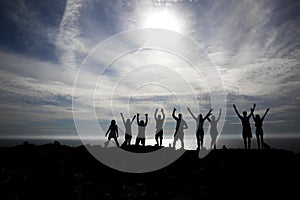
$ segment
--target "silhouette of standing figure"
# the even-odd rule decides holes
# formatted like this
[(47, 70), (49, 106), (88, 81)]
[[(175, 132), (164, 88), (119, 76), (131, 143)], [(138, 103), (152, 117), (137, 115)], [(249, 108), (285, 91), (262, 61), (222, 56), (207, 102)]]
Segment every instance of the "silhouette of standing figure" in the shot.
[(105, 138), (108, 134), (109, 132), (108, 140), (109, 141), (105, 142), (105, 146), (106, 148), (109, 143), (112, 137), (115, 141), (117, 146), (119, 147), (119, 144), (117, 140), (118, 134), (118, 126), (116, 125), (116, 121), (114, 120), (112, 120), (108, 130), (107, 131), (105, 135)]
[(243, 116), (241, 116), (236, 107), (234, 103), (233, 106), (233, 107), (236, 113), (240, 119), (242, 123), (243, 130), (242, 131), (242, 135), (244, 142), (245, 149), (250, 149), (251, 143), (252, 133), (250, 123), (250, 118), (254, 111), (256, 106), (255, 102), (252, 109), (251, 110), (250, 108), (251, 112), (247, 117), (247, 112), (245, 111), (243, 111)]
[(132, 137), (132, 131), (131, 126), (134, 121), (134, 120), (136, 117), (136, 116), (135, 114), (131, 121), (130, 120), (129, 118), (125, 120), (123, 114), (124, 113), (120, 113), (122, 119), (125, 127), (125, 140), (123, 144), (124, 145), (130, 145), (130, 144)]
[(215, 116), (212, 116), (211, 119), (207, 118), (210, 123), (210, 132), (211, 140), (211, 144), (210, 148), (212, 149), (212, 148), (216, 149), (216, 142), (218, 134), (218, 132), (217, 125), (220, 119), (221, 115), (221, 110), (220, 108), (218, 117), (216, 120)]
[(269, 107), (265, 112), (262, 118), (260, 118), (260, 115), (256, 114), (254, 117), (254, 111), (253, 109), (252, 116), (255, 123), (256, 131), (256, 135), (258, 147), (258, 149), (264, 148), (263, 129), (262, 130), (263, 124), (263, 122), (266, 115), (270, 109)]
[(201, 115), (200, 113), (196, 119), (195, 115), (191, 112), (190, 108), (187, 108), (187, 109), (193, 118), (195, 119), (197, 126), (196, 136), (197, 140), (197, 149), (203, 148), (204, 131), (203, 126), (204, 123), (207, 118), (211, 115), (212, 109), (209, 110), (209, 111), (203, 119), (202, 113)]
[(174, 136), (173, 147), (175, 148), (176, 141), (179, 140), (180, 140), (181, 144), (181, 149), (184, 149), (184, 140), (183, 142), (184, 136), (184, 129), (187, 129), (188, 127), (186, 121), (182, 119), (182, 114), (178, 114), (178, 117), (175, 116), (175, 114), (176, 108), (174, 108), (172, 113), (172, 117), (176, 120), (176, 128)]
[[(161, 109), (162, 115), (163, 116), (159, 115), (157, 117), (158, 108), (155, 110), (154, 117), (156, 121), (156, 131), (155, 138), (157, 145), (158, 146), (162, 146), (163, 132), (163, 127), (165, 118), (165, 114), (163, 109)], [(159, 140), (160, 138), (160, 144), (159, 142), (158, 138)]]
[(145, 132), (148, 121), (148, 114), (145, 114), (146, 119), (145, 123), (142, 119), (140, 122), (139, 117), (140, 114), (137, 114), (137, 118), (138, 130), (138, 134), (136, 140), (135, 145), (139, 145), (140, 141), (142, 145), (145, 146)]

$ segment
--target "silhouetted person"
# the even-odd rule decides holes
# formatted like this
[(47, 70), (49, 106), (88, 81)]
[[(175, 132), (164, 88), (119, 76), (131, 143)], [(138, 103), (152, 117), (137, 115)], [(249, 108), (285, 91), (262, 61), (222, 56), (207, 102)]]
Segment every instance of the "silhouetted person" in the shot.
[(199, 114), (198, 117), (194, 117), (196, 116), (191, 112), (190, 108), (187, 108), (187, 109), (191, 115), (195, 120), (197, 125), (196, 135), (197, 141), (197, 149), (203, 148), (204, 132), (203, 125), (206, 119), (208, 119), (208, 118), (211, 114), (212, 109), (209, 110), (209, 111), (204, 118), (203, 118), (202, 114)]
[(118, 134), (118, 126), (116, 125), (116, 121), (114, 120), (112, 120), (108, 130), (107, 131), (105, 135), (105, 138), (108, 134), (108, 140), (109, 141), (105, 142), (105, 147), (108, 147), (106, 146), (110, 143), (109, 142), (111, 139), (112, 138), (114, 139), (118, 147), (119, 147), (119, 144), (117, 140)]
[(221, 115), (221, 110), (220, 108), (218, 117), (216, 120), (215, 116), (212, 116), (211, 119), (207, 118), (207, 119), (210, 123), (210, 132), (211, 140), (211, 144), (210, 148), (212, 149), (212, 148), (216, 149), (216, 143), (217, 137), (219, 133), (218, 132), (217, 125), (220, 119)]
[(125, 120), (123, 114), (124, 113), (120, 113), (122, 119), (125, 127), (125, 140), (123, 144), (124, 145), (130, 145), (130, 144), (132, 137), (132, 130), (131, 126), (134, 121), (134, 120), (136, 117), (136, 116), (135, 114), (131, 121), (130, 120), (129, 118)]
[(251, 143), (252, 133), (250, 123), (250, 118), (254, 111), (256, 106), (256, 104), (254, 104), (252, 109), (251, 110), (250, 108), (251, 112), (247, 117), (247, 112), (245, 111), (243, 111), (243, 116), (239, 113), (234, 103), (233, 106), (233, 107), (236, 113), (240, 119), (241, 120), (243, 129), (242, 130), (242, 135), (244, 142), (245, 149), (250, 149)]
[[(157, 145), (158, 146), (162, 146), (163, 132), (163, 127), (165, 118), (165, 114), (163, 109), (161, 109), (162, 115), (161, 117), (161, 115), (157, 115), (158, 109), (156, 109), (154, 115), (154, 117), (156, 121), (156, 131), (155, 138)], [(159, 138), (160, 140), (160, 141), (158, 140)]]
[(269, 107), (265, 112), (262, 118), (259, 117), (261, 116), (257, 114), (255, 115), (254, 116), (253, 110), (252, 115), (253, 119), (255, 123), (256, 131), (256, 135), (258, 147), (259, 150), (261, 147), (261, 145), (263, 149), (264, 147), (263, 131), (262, 126), (263, 128), (263, 122), (266, 115), (270, 109)]
[(145, 134), (146, 128), (148, 121), (148, 114), (145, 114), (146, 119), (145, 123), (142, 119), (140, 122), (139, 117), (140, 114), (137, 114), (137, 118), (138, 130), (138, 134), (136, 140), (135, 145), (139, 145), (140, 141), (142, 145), (145, 146)]
[(182, 114), (178, 114), (178, 117), (175, 116), (175, 114), (176, 108), (174, 108), (172, 113), (172, 117), (176, 120), (176, 128), (174, 136), (173, 146), (175, 149), (176, 141), (179, 140), (180, 140), (181, 144), (181, 148), (184, 149), (184, 140), (183, 142), (184, 136), (184, 129), (187, 129), (188, 127), (186, 121), (182, 119)]

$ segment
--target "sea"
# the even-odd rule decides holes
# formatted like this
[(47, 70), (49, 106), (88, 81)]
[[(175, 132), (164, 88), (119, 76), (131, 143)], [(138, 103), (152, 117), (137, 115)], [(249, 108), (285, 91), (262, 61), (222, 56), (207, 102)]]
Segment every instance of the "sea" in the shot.
[[(83, 142), (79, 139), (47, 139), (23, 138), (21, 139), (15, 138), (13, 139), (0, 139), (0, 146), (6, 147), (10, 147), (22, 144), (26, 141), (31, 144), (40, 145), (51, 143), (58, 141), (61, 145), (65, 145), (74, 147), (78, 146), (83, 145)], [(296, 153), (300, 153), (300, 138), (290, 138), (268, 137), (270, 138), (265, 138), (265, 142), (272, 148), (279, 149), (283, 149), (292, 151)], [(225, 147), (229, 149), (239, 148), (243, 148), (244, 144), (242, 138), (238, 137), (220, 137), (217, 141), (217, 149), (223, 148)], [(190, 150), (196, 149), (197, 146), (196, 139), (192, 138), (186, 138), (184, 142), (185, 144), (185, 149)], [(101, 140), (85, 140), (84, 144), (97, 145), (101, 145), (103, 146), (106, 141), (105, 139)], [(163, 140), (163, 146), (167, 147), (171, 147), (173, 143), (173, 138), (167, 138)], [(207, 135), (204, 140), (204, 146), (206, 149), (210, 149), (210, 139)], [(146, 145), (155, 145), (156, 141), (154, 139), (146, 139)], [(251, 148), (256, 149), (257, 145), (255, 136), (251, 141)], [(115, 146), (113, 139), (108, 146)], [(176, 148), (179, 148), (180, 146), (179, 142), (176, 143)], [(123, 138), (119, 139), (119, 143), (123, 143)], [(132, 145), (135, 141), (133, 137)]]

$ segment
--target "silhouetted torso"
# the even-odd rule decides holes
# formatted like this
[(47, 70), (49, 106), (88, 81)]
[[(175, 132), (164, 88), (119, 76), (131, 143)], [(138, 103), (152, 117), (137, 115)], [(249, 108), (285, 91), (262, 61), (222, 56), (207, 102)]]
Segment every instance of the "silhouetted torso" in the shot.
[(130, 122), (126, 122), (125, 127), (125, 133), (129, 135), (132, 135), (132, 131), (131, 124)]
[(163, 127), (164, 119), (155, 119), (156, 121), (156, 131), (157, 133), (163, 129)]
[(197, 134), (203, 135), (204, 133), (203, 127), (205, 120), (201, 119), (197, 119)]
[(109, 130), (110, 128), (109, 138), (112, 138), (117, 137), (117, 133), (118, 127), (117, 125), (110, 125)]
[(257, 118), (254, 119), (255, 123), (255, 127), (260, 128), (264, 127), (263, 126), (262, 120), (260, 119), (255, 119)]
[(176, 121), (176, 134), (177, 134), (179, 135), (177, 136), (182, 135), (184, 134), (184, 130), (183, 132), (185, 126), (187, 126), (187, 124), (185, 120), (181, 119), (175, 119)]
[(145, 138), (145, 135), (146, 125), (138, 125), (138, 133), (137, 137), (141, 138)]

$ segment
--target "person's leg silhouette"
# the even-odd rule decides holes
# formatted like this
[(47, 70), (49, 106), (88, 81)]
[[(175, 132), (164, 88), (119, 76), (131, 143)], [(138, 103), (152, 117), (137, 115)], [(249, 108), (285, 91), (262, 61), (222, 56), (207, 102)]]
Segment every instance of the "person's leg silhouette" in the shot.
[(200, 150), (200, 135), (198, 134), (196, 135), (197, 143), (197, 150)]
[(181, 144), (181, 149), (184, 149), (184, 143), (183, 138), (180, 138)]
[(251, 139), (252, 138), (248, 137), (248, 149), (252, 148), (251, 147)]
[(162, 146), (162, 141), (163, 137), (161, 135), (160, 137), (160, 146)]
[(247, 138), (243, 138), (244, 142), (245, 149), (247, 149)]
[(260, 138), (259, 134), (256, 134), (257, 141), (258, 149), (260, 150), (261, 149)]
[(117, 140), (117, 137), (114, 137), (115, 142), (118, 147), (119, 147), (119, 144)]
[(127, 141), (128, 142), (127, 145), (130, 145), (131, 143), (131, 141), (132, 137), (130, 136)]
[(200, 146), (202, 150), (203, 147), (203, 143), (204, 135), (201, 134), (200, 137)]
[(158, 135), (158, 133), (156, 133), (155, 138), (157, 146), (159, 146)]
[(176, 139), (174, 137), (173, 143), (173, 147), (175, 150), (176, 144)]

